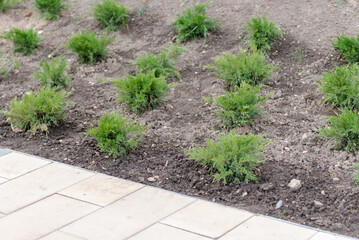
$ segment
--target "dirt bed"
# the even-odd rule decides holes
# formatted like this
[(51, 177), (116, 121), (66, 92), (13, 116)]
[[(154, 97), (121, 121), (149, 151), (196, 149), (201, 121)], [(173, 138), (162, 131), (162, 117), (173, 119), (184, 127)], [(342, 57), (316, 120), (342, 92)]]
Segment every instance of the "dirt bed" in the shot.
[[(334, 114), (332, 107), (318, 104), (322, 97), (316, 87), (322, 72), (329, 71), (335, 66), (343, 64), (329, 43), (338, 34), (356, 35), (359, 30), (359, 10), (357, 2), (352, 0), (309, 0), (303, 1), (281, 0), (217, 0), (208, 9), (208, 15), (219, 19), (220, 29), (212, 33), (206, 41), (191, 42), (182, 44), (188, 51), (177, 61), (182, 76), (181, 80), (173, 79), (177, 84), (167, 92), (166, 102), (157, 109), (138, 115), (130, 113), (116, 101), (115, 87), (109, 84), (110, 80), (134, 71), (128, 64), (144, 52), (158, 53), (160, 49), (169, 45), (175, 33), (171, 23), (185, 7), (185, 1), (149, 0), (126, 0), (122, 1), (131, 11), (128, 28), (112, 33), (116, 40), (111, 44), (107, 60), (93, 66), (79, 64), (74, 55), (62, 47), (71, 34), (81, 28), (101, 33), (101, 29), (90, 17), (92, 2), (88, 0), (75, 1), (69, 0), (71, 8), (56, 21), (48, 22), (40, 19), (28, 0), (0, 16), (0, 31), (15, 27), (34, 26), (44, 38), (36, 52), (28, 57), (17, 55), (21, 66), (0, 83), (0, 109), (6, 108), (13, 97), (20, 97), (26, 92), (40, 89), (39, 84), (30, 77), (41, 59), (64, 54), (68, 60), (72, 81), (70, 87), (72, 101), (77, 103), (69, 109), (67, 119), (57, 127), (51, 129), (48, 137), (42, 134), (14, 133), (4, 116), (0, 114), (0, 146), (36, 155), (100, 172), (182, 193), (303, 224), (359, 238), (359, 188), (351, 178), (352, 170), (347, 168), (359, 160), (357, 156), (333, 149), (334, 142), (321, 140), (317, 135), (318, 130), (325, 127), (325, 117)], [(264, 160), (256, 170), (257, 181), (240, 185), (215, 183), (206, 169), (187, 159), (182, 150), (196, 144), (203, 145), (205, 138), (215, 138), (218, 132), (222, 131), (209, 103), (204, 102), (201, 98), (220, 95), (224, 88), (223, 81), (218, 79), (203, 67), (222, 51), (236, 53), (244, 36), (240, 28), (250, 17), (264, 14), (283, 31), (283, 35), (273, 46), (269, 62), (278, 67), (263, 90), (263, 94), (273, 93), (266, 105), (265, 111), (252, 127), (243, 128), (237, 131), (264, 134), (272, 143), (266, 148)], [(105, 113), (115, 110), (147, 126), (142, 142), (132, 154), (114, 159), (98, 151), (95, 141), (83, 134), (90, 127)], [(291, 191), (287, 185), (293, 178), (301, 180), (303, 186), (297, 191)], [(12, 46), (6, 41), (0, 39), (0, 50), (10, 52)], [(284, 205), (278, 209), (274, 208), (281, 199)], [(188, 7), (198, 2), (187, 1)], [(322, 205), (313, 203), (318, 200)]]

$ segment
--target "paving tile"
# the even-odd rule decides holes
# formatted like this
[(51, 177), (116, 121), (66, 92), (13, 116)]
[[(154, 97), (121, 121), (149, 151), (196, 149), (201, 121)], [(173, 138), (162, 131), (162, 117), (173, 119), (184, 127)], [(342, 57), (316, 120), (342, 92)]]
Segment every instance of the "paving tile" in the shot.
[(150, 187), (145, 187), (83, 218), (67, 226), (61, 230), (65, 232), (91, 240), (92, 239), (99, 240), (97, 239), (115, 240), (124, 239), (142, 230), (155, 223), (161, 219), (180, 209), (193, 201), (194, 199), (170, 192)]
[(6, 215), (0, 213), (0, 218)]
[(8, 181), (8, 179), (0, 177), (0, 184), (4, 183)]
[(97, 174), (60, 192), (61, 194), (92, 203), (103, 206), (105, 206), (135, 191), (145, 186), (144, 185), (132, 182), (125, 180), (104, 175), (100, 174)]
[(0, 176), (4, 178), (11, 179), (12, 179), (24, 174), (41, 167), (51, 163), (52, 162), (48, 161), (38, 158), (20, 153), (13, 152), (8, 154), (1, 157), (0, 158)]
[(0, 185), (0, 212), (7, 214), (13, 211), (32, 203), (48, 196), (69, 186), (87, 178), (93, 175), (92, 173), (61, 164), (53, 163), (46, 166)]
[(11, 150), (5, 149), (0, 148), (0, 157), (4, 155), (8, 154), (12, 152)]
[(199, 200), (194, 203), (161, 221), (163, 223), (176, 227), (213, 238), (217, 238), (229, 231), (252, 216), (253, 214), (233, 208), (205, 201)]
[(350, 240), (352, 239), (355, 240), (352, 238), (342, 236), (334, 235), (336, 234), (332, 234), (320, 232), (318, 233), (313, 237), (309, 239), (312, 240)]
[(65, 233), (61, 231), (56, 231), (39, 239), (40, 240), (84, 240), (86, 239), (82, 238), (76, 236), (70, 235), (72, 234)]
[(255, 216), (242, 224), (218, 240), (259, 240), (257, 239), (264, 240), (307, 240), (317, 232), (308, 228), (307, 228), (292, 224), (270, 218), (259, 216)]
[(56, 230), (77, 219), (98, 209), (98, 206), (73, 199), (56, 194), (45, 199), (4, 217), (0, 219), (0, 232), (1, 240), (28, 239), (36, 239)]
[(209, 238), (205, 237), (185, 231), (168, 226), (161, 224), (158, 223), (128, 239), (129, 240), (169, 240), (167, 239), (176, 240), (212, 240)]

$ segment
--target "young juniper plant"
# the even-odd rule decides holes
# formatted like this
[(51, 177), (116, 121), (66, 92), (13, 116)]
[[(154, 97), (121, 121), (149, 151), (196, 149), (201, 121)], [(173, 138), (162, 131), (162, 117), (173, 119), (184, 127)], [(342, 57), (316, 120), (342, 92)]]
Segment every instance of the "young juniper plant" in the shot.
[(248, 31), (248, 36), (245, 38), (247, 39), (249, 43), (249, 47), (253, 50), (258, 50), (264, 53), (268, 53), (269, 52), (271, 48), (271, 44), (281, 35), (281, 31), (280, 30), (276, 28), (275, 24), (271, 22), (268, 22), (268, 21), (264, 14), (261, 19), (260, 17), (257, 18), (252, 18), (242, 27), (246, 29), (247, 33)]
[(251, 85), (255, 85), (266, 82), (265, 81), (271, 74), (275, 68), (275, 67), (265, 62), (265, 57), (262, 53), (255, 51), (254, 52), (246, 51), (239, 49), (239, 55), (235, 55), (228, 53), (222, 53), (221, 56), (214, 59), (215, 64), (209, 65), (205, 67), (214, 70), (214, 74), (219, 78), (225, 80), (226, 85), (230, 87), (231, 90), (233, 90), (243, 82), (245, 82)]
[(107, 56), (108, 50), (106, 47), (111, 43), (112, 43), (114, 39), (110, 38), (105, 35), (103, 35), (99, 38), (96, 37), (94, 33), (86, 30), (85, 31), (81, 31), (72, 35), (65, 46), (67, 48), (73, 51), (78, 56), (78, 60), (82, 63), (93, 64), (102, 60)]
[(15, 97), (10, 103), (9, 110), (2, 110), (1, 112), (7, 117), (10, 124), (24, 131), (30, 131), (33, 135), (38, 131), (44, 131), (47, 135), (50, 126), (57, 125), (59, 121), (66, 118), (66, 107), (72, 103), (67, 100), (69, 93), (59, 91), (55, 88), (43, 88), (36, 94), (32, 92), (24, 94), (23, 98), (19, 100)]
[(70, 78), (70, 77), (66, 75), (66, 70), (67, 64), (65, 60), (63, 55), (57, 58), (52, 58), (51, 62), (44, 60), (39, 63), (39, 65), (41, 69), (34, 72), (33, 77), (34, 79), (39, 80), (42, 86), (47, 87), (67, 88), (69, 86)]
[(119, 5), (118, 1), (112, 0), (102, 0), (102, 3), (98, 4), (95, 4), (94, 8), (93, 9), (93, 16), (94, 18), (103, 28), (111, 30), (115, 30), (115, 31), (119, 29), (123, 26), (126, 26), (126, 21), (128, 17), (127, 13), (127, 9), (123, 5)]
[(173, 39), (177, 41), (177, 42), (181, 42), (189, 40), (195, 40), (201, 37), (205, 38), (208, 36), (208, 32), (215, 29), (219, 27), (217, 24), (218, 19), (210, 19), (206, 16), (206, 12), (205, 8), (209, 5), (207, 4), (198, 4), (192, 8), (188, 8), (180, 14), (178, 16), (176, 21), (172, 23), (176, 28), (177, 35)]
[(117, 113), (106, 113), (98, 122), (98, 127), (89, 129), (87, 132), (87, 134), (92, 136), (97, 142), (101, 152), (105, 152), (111, 156), (115, 158), (122, 155), (128, 153), (133, 150), (137, 147), (138, 143), (141, 139), (142, 134), (145, 129), (145, 127), (133, 123), (129, 120), (122, 117)]
[(343, 67), (335, 67), (332, 73), (323, 73), (321, 82), (318, 86), (320, 91), (325, 95), (324, 102), (329, 103), (334, 107), (353, 109), (359, 109), (359, 64), (352, 64), (354, 65)]
[(39, 42), (42, 40), (32, 28), (28, 29), (24, 29), (12, 28), (7, 32), (3, 35), (1, 37), (12, 41), (14, 46), (14, 52), (21, 52), (25, 55), (29, 55), (34, 52), (37, 47), (38, 49)]
[(164, 77), (156, 77), (154, 71), (147, 73), (138, 73), (134, 76), (127, 74), (125, 79), (116, 79), (111, 82), (113, 84), (117, 87), (119, 95), (118, 101), (122, 103), (126, 103), (129, 109), (134, 112), (139, 113), (144, 111), (148, 109), (153, 109), (160, 103), (164, 101), (164, 96), (168, 86)]
[(181, 54), (185, 49), (172, 44), (168, 48), (168, 50), (162, 49), (161, 53), (156, 55), (149, 53), (147, 53), (143, 56), (138, 57), (131, 65), (135, 65), (138, 72), (148, 73), (154, 71), (156, 77), (162, 76), (166, 79), (170, 79), (168, 78), (174, 77), (181, 78), (180, 74), (177, 70), (177, 68), (174, 64), (174, 62)]
[(337, 36), (337, 40), (332, 42), (332, 45), (336, 51), (340, 53), (343, 58), (349, 63), (352, 63), (359, 62), (359, 33), (356, 37), (352, 36), (349, 37), (342, 35)]
[(67, 0), (35, 0), (35, 4), (34, 2), (35, 7), (44, 17), (45, 18), (49, 20), (56, 20), (63, 10), (67, 9), (68, 7), (68, 5), (66, 3)]
[(215, 106), (219, 106), (221, 108), (215, 112), (221, 121), (223, 126), (228, 129), (231, 129), (238, 126), (239, 127), (247, 124), (251, 125), (253, 120), (261, 115), (262, 108), (269, 96), (261, 97), (260, 94), (261, 85), (259, 85), (252, 87), (246, 83), (242, 83), (240, 87), (236, 87), (235, 92), (224, 92), (224, 96), (217, 97), (212, 100)]
[(185, 150), (185, 154), (189, 155), (188, 159), (193, 160), (202, 165), (207, 166), (214, 177), (216, 181), (223, 181), (224, 185), (230, 182), (238, 183), (251, 181), (257, 179), (253, 171), (260, 162), (263, 156), (261, 152), (269, 143), (269, 141), (263, 139), (262, 135), (254, 135), (250, 134), (237, 136), (233, 130), (229, 134), (220, 134), (217, 142), (210, 139), (206, 139), (206, 147), (200, 147), (196, 146), (189, 150)]

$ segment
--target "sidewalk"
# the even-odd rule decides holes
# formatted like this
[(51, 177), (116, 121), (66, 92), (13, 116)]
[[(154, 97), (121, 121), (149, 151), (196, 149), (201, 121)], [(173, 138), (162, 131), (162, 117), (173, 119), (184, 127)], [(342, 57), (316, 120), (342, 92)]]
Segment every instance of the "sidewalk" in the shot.
[(29, 239), (54, 240), (73, 240), (88, 239), (105, 240), (110, 239), (119, 240), (123, 239), (136, 240), (207, 240), (213, 239), (226, 240), (349, 240), (353, 238), (338, 235), (268, 217), (213, 203), (125, 180), (81, 169), (75, 167), (4, 149), (0, 149), (0, 240), (25, 240)]

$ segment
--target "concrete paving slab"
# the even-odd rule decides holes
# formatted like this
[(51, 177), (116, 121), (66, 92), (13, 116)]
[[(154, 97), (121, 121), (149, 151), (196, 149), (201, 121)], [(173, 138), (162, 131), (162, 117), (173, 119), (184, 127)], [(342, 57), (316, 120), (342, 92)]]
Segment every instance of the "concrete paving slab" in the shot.
[(2, 240), (31, 239), (37, 239), (77, 219), (98, 209), (98, 206), (73, 199), (59, 195), (54, 195), (49, 197), (7, 216), (0, 218), (0, 231)]
[(12, 152), (11, 150), (5, 149), (0, 148), (0, 157), (4, 155), (8, 154)]
[(0, 185), (0, 212), (7, 214), (34, 202), (51, 195), (61, 190), (93, 175), (92, 173), (62, 164), (53, 163), (34, 171)]
[(246, 211), (236, 210), (232, 208), (217, 204), (206, 201), (198, 200), (192, 204), (161, 221), (161, 222), (171, 226), (183, 229), (206, 236), (213, 238), (217, 238), (228, 232), (241, 223), (248, 219), (254, 215)]
[(0, 177), (0, 184), (4, 183), (8, 181), (8, 179)]
[(146, 228), (167, 216), (184, 207), (195, 200), (194, 199), (170, 192), (149, 187), (145, 187), (124, 198), (121, 199), (105, 207), (62, 229), (62, 231), (91, 240), (96, 240), (100, 239), (113, 240), (125, 239), (138, 232)]
[(61, 231), (56, 231), (50, 234), (43, 237), (38, 240), (86, 240), (86, 239), (71, 235), (72, 234), (65, 233)]
[(61, 194), (92, 203), (103, 206), (105, 206), (135, 191), (145, 186), (145, 185), (140, 184), (121, 179), (108, 176), (101, 174), (97, 174), (60, 192)]
[(309, 239), (312, 240), (354, 240), (354, 238), (344, 237), (345, 236), (336, 235), (329, 233), (318, 232), (318, 233), (311, 238)]

